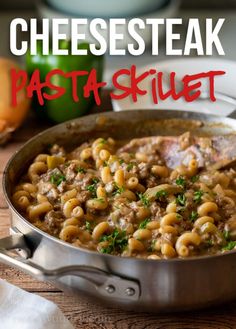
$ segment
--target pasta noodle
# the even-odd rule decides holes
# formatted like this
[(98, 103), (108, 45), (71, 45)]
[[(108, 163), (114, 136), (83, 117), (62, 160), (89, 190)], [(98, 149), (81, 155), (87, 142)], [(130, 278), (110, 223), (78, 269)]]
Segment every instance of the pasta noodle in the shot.
[[(26, 174), (21, 179), (12, 194), (12, 201), (21, 214), (40, 229), (60, 239), (77, 247), (90, 249), (99, 252), (125, 257), (129, 256), (156, 260), (180, 257), (180, 258), (221, 253), (236, 248), (236, 217), (235, 213), (236, 201), (236, 173), (235, 169), (210, 170), (207, 166), (203, 167), (194, 156), (170, 169), (151, 143), (140, 141), (140, 148), (128, 153), (116, 145), (122, 144), (109, 137), (105, 139), (101, 137), (84, 143), (68, 154), (62, 147), (54, 145), (49, 152), (39, 154), (31, 163)], [(179, 146), (182, 151), (191, 143), (188, 132), (179, 138)], [(134, 143), (139, 143), (138, 138)]]

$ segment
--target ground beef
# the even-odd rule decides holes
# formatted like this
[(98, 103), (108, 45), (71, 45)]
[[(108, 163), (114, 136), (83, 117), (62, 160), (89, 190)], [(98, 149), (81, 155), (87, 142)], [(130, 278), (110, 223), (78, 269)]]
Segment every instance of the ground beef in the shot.
[(138, 164), (139, 174), (139, 175), (141, 179), (145, 179), (149, 177), (150, 175), (150, 167), (151, 167), (149, 163), (146, 163), (142, 162)]
[(62, 214), (61, 211), (57, 211), (51, 210), (50, 212), (46, 214), (44, 223), (47, 228), (53, 233), (53, 235), (59, 234), (57, 233), (60, 232), (61, 228), (61, 224), (63, 223), (65, 219), (64, 219)]

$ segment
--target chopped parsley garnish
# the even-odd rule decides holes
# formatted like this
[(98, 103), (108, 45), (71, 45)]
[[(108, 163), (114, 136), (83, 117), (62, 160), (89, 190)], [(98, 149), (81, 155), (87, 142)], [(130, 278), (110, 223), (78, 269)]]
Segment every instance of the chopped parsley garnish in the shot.
[(147, 225), (151, 220), (152, 219), (148, 218), (146, 219), (139, 224), (139, 229), (145, 229)]
[(207, 246), (208, 247), (212, 247), (214, 244), (212, 240), (209, 240), (205, 241), (205, 242)]
[(156, 196), (157, 200), (158, 199), (166, 198), (168, 196), (168, 192), (164, 190), (161, 190), (157, 192), (155, 196)]
[(221, 249), (224, 251), (229, 251), (235, 248), (236, 246), (236, 241), (230, 241), (226, 244), (228, 245), (226, 245)]
[(149, 207), (150, 205), (150, 200), (142, 193), (138, 193), (138, 196), (140, 200), (143, 204), (145, 207)]
[(109, 235), (103, 235), (100, 240), (100, 242), (108, 242), (108, 244), (106, 247), (102, 247), (100, 250), (101, 253), (105, 253), (110, 254), (116, 252), (122, 252), (126, 247), (128, 243), (128, 238), (125, 231), (120, 231), (117, 229), (116, 229)]
[(86, 220), (85, 225), (86, 230), (90, 232), (91, 234), (92, 230), (92, 226), (90, 222), (88, 220), (87, 222)]
[(223, 231), (223, 235), (225, 239), (226, 240), (228, 240), (226, 241), (230, 240), (230, 232), (225, 230)]
[(108, 166), (108, 162), (106, 161), (103, 162), (103, 167), (107, 167)]
[(93, 178), (92, 180), (92, 184), (89, 185), (85, 188), (93, 195), (91, 196), (95, 198), (96, 196), (97, 182), (98, 184), (99, 180), (98, 178)]
[(186, 180), (181, 176), (176, 179), (176, 184), (184, 188), (185, 188), (186, 184)]
[(194, 183), (198, 181), (199, 179), (199, 175), (196, 175), (191, 178), (191, 182)]
[(78, 173), (82, 173), (85, 174), (86, 172), (86, 170), (85, 169), (81, 167), (77, 167), (77, 171)]
[(115, 189), (112, 194), (114, 196), (120, 194), (122, 194), (124, 191), (125, 190), (124, 187), (120, 187), (116, 184), (114, 184)]
[(185, 206), (186, 201), (186, 197), (185, 194), (178, 194), (176, 197), (176, 203), (181, 206)]
[(229, 251), (235, 248), (236, 246), (236, 241), (232, 241), (230, 238), (230, 232), (225, 230), (223, 231), (223, 235), (227, 243), (222, 249), (224, 251)]
[(120, 166), (121, 165), (125, 162), (124, 161), (123, 159), (119, 159)]
[(51, 183), (56, 185), (58, 186), (64, 181), (66, 181), (66, 177), (62, 174), (58, 173), (55, 173), (50, 176), (50, 181)]
[(192, 211), (189, 218), (190, 221), (193, 222), (198, 218), (198, 213), (196, 211)]
[(204, 194), (204, 192), (200, 190), (194, 192), (194, 197), (193, 198), (194, 202), (199, 203), (201, 202), (203, 194)]
[(127, 171), (131, 171), (133, 168), (135, 164), (134, 162), (130, 162), (127, 166)]
[(100, 250), (101, 253), (106, 254), (111, 254), (113, 250), (112, 245), (108, 245), (107, 247), (102, 247)]

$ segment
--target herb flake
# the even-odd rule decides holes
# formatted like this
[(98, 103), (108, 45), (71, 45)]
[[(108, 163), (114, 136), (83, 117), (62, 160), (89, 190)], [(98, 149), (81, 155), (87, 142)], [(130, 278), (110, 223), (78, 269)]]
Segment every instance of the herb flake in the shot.
[(123, 188), (125, 187), (120, 187), (116, 184), (114, 184), (115, 189), (112, 193), (113, 196), (115, 196), (123, 193), (125, 189)]
[(185, 194), (178, 194), (176, 197), (176, 203), (181, 206), (185, 206), (186, 202), (186, 198)]
[(168, 192), (164, 190), (161, 190), (157, 192), (155, 196), (156, 196), (157, 199), (162, 199), (167, 197), (168, 196)]
[(150, 205), (150, 200), (142, 193), (138, 193), (138, 196), (140, 200), (143, 204), (145, 207), (149, 207)]
[(96, 196), (97, 182), (98, 184), (99, 180), (98, 178), (93, 178), (92, 180), (92, 184), (88, 185), (86, 188), (91, 194), (94, 199)]
[(212, 240), (208, 240), (206, 241), (205, 242), (207, 247), (209, 248), (213, 246), (214, 244)]
[(127, 166), (127, 170), (128, 172), (132, 170), (135, 165), (135, 163), (134, 162), (130, 162)]
[(139, 229), (145, 229), (147, 225), (151, 220), (152, 219), (148, 218), (146, 219), (139, 224)]
[(116, 229), (109, 235), (103, 235), (100, 240), (100, 242), (108, 242), (108, 244), (107, 246), (100, 249), (100, 252), (103, 253), (111, 254), (117, 252), (122, 252), (126, 247), (128, 243), (128, 239), (125, 231), (120, 231), (117, 229)]
[(86, 221), (85, 224), (85, 229), (91, 233), (92, 231), (92, 226), (90, 222), (88, 221)]
[(199, 190), (194, 192), (193, 201), (197, 203), (200, 203), (202, 201), (202, 197), (204, 193), (203, 191)]
[(53, 173), (50, 177), (50, 181), (51, 183), (56, 185), (58, 186), (64, 181), (66, 181), (66, 177), (62, 174), (58, 173)]
[(189, 219), (191, 222), (195, 222), (195, 221), (198, 217), (198, 213), (196, 211), (192, 211), (190, 215)]
[(230, 239), (230, 232), (225, 230), (223, 231), (223, 235), (226, 241), (229, 241)]
[(77, 167), (77, 171), (78, 173), (82, 173), (85, 174), (86, 172), (86, 170), (85, 169), (81, 167)]
[(186, 180), (181, 176), (176, 179), (176, 183), (177, 185), (182, 187), (183, 188), (187, 187), (186, 186)]
[(229, 251), (235, 248), (236, 246), (236, 241), (230, 241), (221, 249), (224, 251)]
[(191, 181), (192, 183), (196, 183), (199, 179), (200, 178), (199, 175), (194, 175), (196, 176), (192, 176)]

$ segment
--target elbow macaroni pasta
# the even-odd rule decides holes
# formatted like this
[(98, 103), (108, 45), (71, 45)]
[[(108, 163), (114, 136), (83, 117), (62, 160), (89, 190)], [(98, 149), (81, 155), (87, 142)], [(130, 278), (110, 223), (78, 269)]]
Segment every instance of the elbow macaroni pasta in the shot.
[[(197, 159), (193, 157), (188, 162), (184, 162), (171, 169), (166, 164), (164, 160), (158, 157), (156, 149), (152, 149), (152, 145), (142, 145), (142, 149), (133, 153), (120, 152), (115, 141), (111, 138), (97, 138), (96, 140), (86, 142), (70, 153), (66, 153), (61, 147), (54, 146), (51, 152), (39, 154), (29, 166), (27, 173), (15, 188), (12, 195), (12, 200), (16, 208), (33, 224), (48, 233), (76, 246), (124, 257), (130, 256), (149, 259), (155, 261), (162, 259), (181, 258), (219, 253), (232, 249), (236, 244), (236, 217), (235, 213), (236, 197), (236, 172), (232, 169), (210, 171), (206, 168), (201, 168)], [(180, 146), (184, 150), (188, 143), (188, 134), (180, 140)]]

